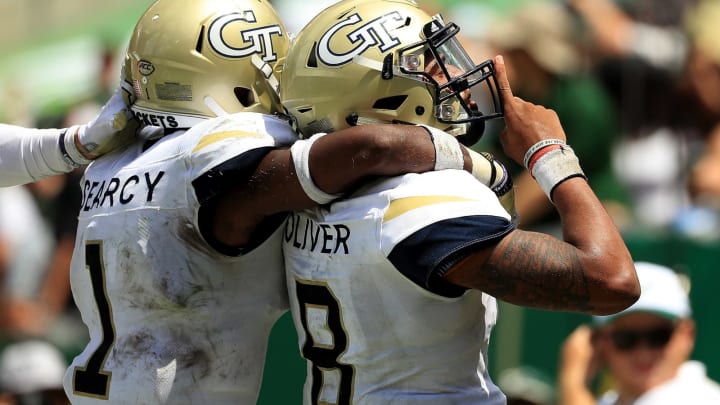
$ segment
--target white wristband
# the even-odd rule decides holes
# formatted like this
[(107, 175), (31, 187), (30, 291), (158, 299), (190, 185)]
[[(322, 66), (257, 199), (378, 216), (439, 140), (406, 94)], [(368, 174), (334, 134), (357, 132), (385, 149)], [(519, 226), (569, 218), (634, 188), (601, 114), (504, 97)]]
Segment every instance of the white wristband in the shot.
[(77, 132), (82, 126), (76, 125), (68, 128), (60, 134), (59, 144), (60, 150), (64, 160), (73, 167), (78, 167), (90, 163), (90, 160), (83, 156), (81, 152), (78, 149), (75, 143), (75, 136)]
[(557, 144), (561, 145), (565, 145), (564, 141), (557, 139), (545, 139), (536, 143), (529, 148), (525, 153), (523, 161), (524, 168), (528, 168), (529, 163), (533, 155), (541, 149), (547, 146)]
[(419, 125), (428, 131), (432, 139), (435, 150), (435, 165), (434, 170), (453, 169), (463, 170), (464, 166), (464, 159), (461, 145), (460, 144), (455, 137), (441, 130), (425, 125)]
[(553, 150), (540, 157), (533, 167), (532, 171), (532, 175), (536, 180), (540, 187), (552, 202), (552, 192), (556, 186), (568, 179), (575, 177), (582, 177), (586, 179), (586, 177), (580, 166), (579, 161), (573, 150), (568, 145), (563, 145), (561, 148)]
[(317, 187), (312, 179), (309, 166), (309, 154), (313, 143), (321, 137), (327, 135), (324, 133), (318, 133), (307, 139), (297, 141), (292, 145), (290, 149), (297, 176), (301, 186), (308, 197), (319, 204), (326, 204), (340, 197), (340, 194), (330, 194), (323, 191)]

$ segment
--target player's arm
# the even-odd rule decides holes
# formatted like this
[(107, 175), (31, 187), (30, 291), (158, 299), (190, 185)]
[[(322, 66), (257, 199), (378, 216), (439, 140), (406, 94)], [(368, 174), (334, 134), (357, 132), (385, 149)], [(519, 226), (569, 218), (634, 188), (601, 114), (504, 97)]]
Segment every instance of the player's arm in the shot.
[(376, 124), (352, 127), (323, 136), (314, 141), (308, 151), (310, 174), (316, 186), (325, 192), (332, 194), (340, 194), (357, 185), (369, 176), (389, 176), (407, 173), (417, 173), (448, 168), (461, 169), (472, 171), (475, 153), (460, 145), (455, 138), (445, 133), (421, 126)]
[(127, 137), (122, 135), (132, 118), (132, 114), (127, 107), (122, 94), (123, 90), (119, 88), (106, 104), (96, 119), (87, 124), (58, 129), (42, 129), (26, 128), (12, 125), (0, 124), (0, 170), (3, 174), (0, 178), (0, 186), (9, 186), (29, 183), (55, 175), (69, 172), (78, 167), (86, 164), (99, 155), (123, 144)]
[(448, 168), (465, 169), (490, 186), (501, 183), (505, 174), (503, 166), (461, 146), (453, 136), (417, 126), (388, 124), (358, 126), (296, 142), (291, 149), (279, 149), (271, 151), (262, 159), (247, 184), (230, 191), (219, 200), (215, 208), (213, 232), (216, 239), (230, 246), (243, 246), (252, 230), (266, 217), (274, 213), (308, 208), (328, 203), (372, 177), (424, 172)]
[[(455, 137), (441, 131), (420, 126), (404, 125), (377, 124), (352, 127), (321, 136), (315, 136), (307, 140), (298, 141), (290, 150), (290, 157), (285, 150), (272, 151), (255, 173), (268, 173), (277, 162), (292, 159), (292, 166), (288, 172), (293, 183), (298, 179), (297, 200), (290, 203), (292, 207), (282, 206), (278, 210), (307, 208), (319, 204), (328, 203), (373, 177), (398, 175), (408, 173), (420, 173), (433, 170), (454, 169), (466, 170), (489, 187), (497, 186), (507, 174), (505, 168), (498, 162), (462, 146)], [(274, 176), (267, 181), (273, 185), (279, 176)], [(283, 191), (287, 184), (281, 185)]]
[[(504, 103), (506, 128), (501, 137), (504, 150), (512, 158), (524, 166), (529, 160), (533, 175), (554, 204), (561, 217), (563, 240), (545, 234), (514, 230), (495, 243), (471, 254), (453, 266), (445, 275), (446, 281), (468, 288), (476, 288), (507, 302), (535, 308), (602, 314), (615, 313), (629, 306), (638, 298), (640, 290), (632, 259), (619, 232), (583, 176), (576, 158), (566, 146), (552, 142), (565, 142), (565, 135), (555, 112), (514, 97), (508, 83), (504, 65), (501, 59), (496, 59), (496, 68)], [(536, 154), (526, 153), (535, 145), (549, 139), (550, 146), (538, 149)]]
[(4, 187), (29, 183), (55, 175), (70, 172), (75, 168), (89, 163), (94, 158), (132, 142), (138, 134), (144, 137), (152, 137), (161, 129), (154, 127), (140, 127), (139, 123), (127, 106), (130, 102), (130, 91), (122, 80), (122, 85), (118, 87), (113, 95), (106, 103), (96, 118), (88, 123), (61, 129), (36, 129), (4, 124), (0, 124), (0, 186)]
[(69, 172), (75, 167), (64, 159), (59, 147), (59, 140), (63, 130), (57, 129), (33, 129), (4, 124), (0, 124), (0, 179), (0, 186), (4, 187), (29, 183), (37, 180), (55, 175)]

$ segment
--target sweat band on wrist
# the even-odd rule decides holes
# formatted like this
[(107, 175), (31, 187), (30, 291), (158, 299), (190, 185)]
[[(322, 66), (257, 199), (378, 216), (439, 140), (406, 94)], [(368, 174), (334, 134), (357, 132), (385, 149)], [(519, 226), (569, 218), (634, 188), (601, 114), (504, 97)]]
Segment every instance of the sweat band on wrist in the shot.
[(559, 184), (568, 179), (575, 177), (580, 177), (587, 179), (580, 166), (579, 161), (573, 150), (568, 145), (564, 145), (560, 148), (552, 150), (540, 157), (534, 165), (531, 173), (538, 183), (540, 187), (552, 202), (552, 192)]
[(309, 166), (309, 156), (310, 150), (314, 142), (321, 137), (327, 135), (323, 133), (319, 133), (314, 135), (310, 138), (298, 141), (293, 144), (290, 149), (297, 176), (301, 186), (308, 197), (319, 204), (326, 204), (340, 197), (340, 194), (330, 194), (323, 191), (317, 187), (312, 179)]
[(464, 167), (464, 158), (461, 145), (460, 144), (455, 137), (441, 130), (425, 125), (419, 125), (428, 131), (432, 139), (435, 150), (435, 165), (434, 170), (453, 169), (462, 170)]
[(530, 160), (535, 153), (544, 148), (551, 145), (565, 145), (565, 142), (559, 139), (545, 139), (536, 143), (529, 148), (526, 152), (524, 156), (523, 163), (524, 167), (529, 169)]
[(71, 166), (76, 167), (90, 163), (90, 160), (84, 157), (78, 149), (75, 143), (75, 135), (80, 126), (76, 125), (65, 129), (60, 133), (59, 144), (60, 151), (64, 161)]
[(543, 147), (535, 152), (531, 157), (527, 165), (527, 170), (531, 173), (534, 166), (537, 161), (543, 156), (551, 151), (557, 149), (559, 149), (563, 146), (559, 144), (552, 144)]

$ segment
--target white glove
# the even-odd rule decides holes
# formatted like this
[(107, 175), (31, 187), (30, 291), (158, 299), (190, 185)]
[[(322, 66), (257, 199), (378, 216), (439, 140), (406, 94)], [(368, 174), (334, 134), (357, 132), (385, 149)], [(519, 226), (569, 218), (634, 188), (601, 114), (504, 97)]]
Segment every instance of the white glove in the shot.
[(102, 108), (98, 116), (87, 124), (73, 126), (67, 129), (62, 143), (64, 147), (64, 156), (77, 166), (89, 163), (92, 159), (129, 144), (138, 138), (145, 139), (151, 139), (160, 136), (164, 128), (152, 126), (142, 126), (129, 108), (134, 100), (131, 85), (121, 78), (121, 84)]
[(81, 125), (77, 134), (79, 142), (88, 154), (94, 158), (131, 142), (139, 125), (133, 114), (129, 109), (124, 96), (125, 90), (120, 86), (116, 90), (111, 97), (102, 108), (99, 114), (96, 118), (85, 125)]

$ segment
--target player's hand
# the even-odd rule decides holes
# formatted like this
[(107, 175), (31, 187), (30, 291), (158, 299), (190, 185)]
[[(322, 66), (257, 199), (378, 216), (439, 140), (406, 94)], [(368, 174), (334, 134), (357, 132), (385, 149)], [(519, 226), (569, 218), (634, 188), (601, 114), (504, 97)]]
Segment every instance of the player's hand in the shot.
[(86, 158), (93, 159), (108, 152), (130, 143), (133, 139), (136, 131), (139, 126), (137, 121), (129, 109), (129, 96), (125, 96), (126, 90), (120, 85), (103, 107), (98, 116), (87, 124), (80, 126), (76, 134), (76, 142), (79, 143), (78, 148)]
[(121, 83), (99, 113), (95, 119), (84, 125), (80, 125), (76, 133), (75, 144), (85, 158), (92, 159), (129, 144), (138, 138), (149, 139), (162, 135), (162, 127), (142, 126), (129, 107), (134, 101), (132, 86), (124, 78), (124, 74), (121, 74)]
[(504, 116), (506, 126), (500, 136), (500, 140), (505, 153), (519, 164), (524, 165), (524, 154), (531, 146), (544, 139), (556, 139), (566, 141), (566, 136), (556, 113), (552, 110), (523, 100), (513, 95), (508, 79), (505, 65), (502, 56), (496, 56), (494, 59), (499, 88), (503, 100)]

